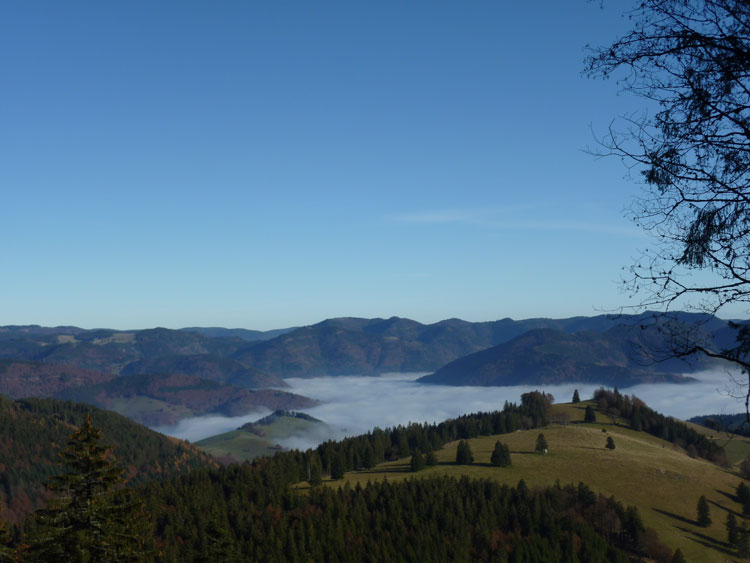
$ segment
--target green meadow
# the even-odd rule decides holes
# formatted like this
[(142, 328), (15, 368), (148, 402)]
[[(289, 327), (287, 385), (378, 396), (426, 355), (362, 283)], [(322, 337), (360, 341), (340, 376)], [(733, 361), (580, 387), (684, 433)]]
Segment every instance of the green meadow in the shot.
[[(490, 478), (513, 486), (522, 478), (530, 487), (583, 482), (597, 492), (639, 507), (645, 526), (654, 528), (663, 542), (673, 548), (681, 548), (688, 562), (721, 562), (737, 559), (726, 543), (725, 521), (730, 510), (742, 522), (741, 505), (734, 500), (733, 495), (741, 479), (734, 468), (723, 468), (701, 459), (689, 457), (682, 448), (645, 433), (632, 430), (622, 421), (597, 413), (597, 423), (582, 423), (586, 403), (554, 405), (551, 414), (567, 412), (571, 420), (568, 425), (557, 424), (538, 429), (469, 440), (475, 462), (469, 466), (455, 465), (457, 442), (449, 443), (437, 453), (438, 465), (416, 473), (409, 471), (410, 457), (382, 464), (368, 470), (346, 473), (344, 480), (325, 482), (330, 486), (363, 484), (372, 480), (396, 480), (435, 475), (468, 476), (478, 478)], [(496, 440), (507, 444), (511, 450), (512, 468), (495, 468), (489, 462)], [(696, 521), (696, 505), (701, 494), (707, 497), (713, 522), (708, 528), (697, 527)], [(544, 433), (549, 446), (549, 453), (542, 455), (533, 451), (539, 431)], [(747, 443), (743, 438), (730, 445), (735, 461)], [(605, 448), (608, 435), (613, 438), (616, 447), (613, 451)]]

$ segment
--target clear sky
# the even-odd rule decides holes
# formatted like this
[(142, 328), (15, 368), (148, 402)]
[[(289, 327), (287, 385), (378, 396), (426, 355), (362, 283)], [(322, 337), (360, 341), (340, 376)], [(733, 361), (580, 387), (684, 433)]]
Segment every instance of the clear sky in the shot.
[(264, 329), (313, 323), (333, 316), (404, 316), (427, 323), (454, 316), (469, 320), (587, 315), (628, 302), (616, 286), (622, 270), (648, 241), (622, 213), (638, 190), (618, 160), (596, 160), (583, 151), (616, 115), (642, 109), (642, 101), (617, 94), (617, 84), (581, 77), (585, 44), (606, 44), (627, 28), (619, 2), (553, 1), (532, 2), (250, 2), (179, 2), (2, 2), (0, 8), (0, 324), (73, 324), (84, 327), (225, 326)]

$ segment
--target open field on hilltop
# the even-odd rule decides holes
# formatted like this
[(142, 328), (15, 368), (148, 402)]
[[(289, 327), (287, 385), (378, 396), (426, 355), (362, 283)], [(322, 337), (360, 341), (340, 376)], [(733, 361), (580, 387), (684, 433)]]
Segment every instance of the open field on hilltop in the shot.
[(747, 457), (750, 456), (750, 438), (722, 431), (716, 431), (700, 425), (692, 423), (685, 423), (697, 431), (705, 435), (723, 447), (727, 455), (727, 459), (731, 465), (736, 466)]
[(257, 457), (268, 455), (272, 455), (280, 449), (271, 442), (250, 432), (243, 430), (234, 430), (229, 432), (209, 437), (194, 444), (204, 451), (213, 456), (220, 459), (230, 456), (236, 460), (241, 462), (246, 460), (250, 461)]
[[(409, 472), (409, 458), (382, 464), (369, 470), (347, 473), (342, 481), (325, 483), (331, 486), (363, 484), (370, 480), (403, 479), (435, 475), (468, 476), (476, 478), (490, 478), (513, 486), (522, 478), (530, 487), (552, 485), (559, 479), (561, 484), (584, 482), (597, 492), (607, 496), (612, 495), (625, 504), (632, 504), (638, 507), (646, 526), (654, 528), (663, 542), (673, 548), (681, 548), (688, 562), (721, 562), (737, 559), (726, 543), (725, 521), (729, 510), (741, 521), (741, 506), (732, 497), (741, 480), (736, 472), (719, 467), (704, 460), (690, 458), (681, 448), (643, 432), (633, 431), (621, 421), (613, 425), (612, 418), (597, 412), (597, 423), (582, 424), (585, 403), (554, 405), (552, 413), (568, 412), (573, 423), (567, 426), (553, 425), (544, 428), (469, 440), (476, 461), (470, 466), (455, 466), (457, 442), (448, 443), (437, 453), (438, 465), (417, 473)], [(497, 439), (509, 445), (513, 465), (509, 468), (496, 468), (490, 465), (490, 457)], [(695, 522), (697, 500), (703, 494), (709, 501), (713, 524), (707, 528), (699, 528)], [(535, 441), (541, 430), (549, 443), (549, 454), (543, 455), (534, 453)], [(614, 452), (605, 448), (607, 436), (612, 436), (616, 446)]]
[(288, 438), (296, 434), (301, 434), (318, 424), (307, 420), (286, 416), (282, 416), (269, 424), (257, 427), (262, 432), (262, 436), (246, 430), (239, 429), (204, 439), (195, 443), (198, 447), (215, 457), (221, 458), (230, 455), (238, 461), (251, 461), (255, 458), (266, 455), (272, 455), (281, 449), (274, 442)]

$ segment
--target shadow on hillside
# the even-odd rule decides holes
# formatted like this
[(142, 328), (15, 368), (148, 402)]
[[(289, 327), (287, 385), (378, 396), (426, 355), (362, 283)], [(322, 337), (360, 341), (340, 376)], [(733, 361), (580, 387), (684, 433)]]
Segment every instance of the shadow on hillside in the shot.
[(525, 455), (540, 455), (538, 452), (534, 451), (518, 451), (510, 450), (511, 455), (512, 454)]
[[(728, 499), (733, 502), (739, 502), (739, 499), (734, 494), (724, 491), (717, 489), (715, 489), (716, 492), (724, 496)], [(716, 506), (720, 506), (722, 505), (718, 505)]]
[(696, 521), (687, 518), (677, 514), (670, 512), (654, 507), (652, 507), (652, 510), (661, 514), (669, 517), (684, 523), (696, 526), (698, 525)]
[(702, 533), (696, 532), (692, 530), (678, 526), (675, 527), (684, 534), (686, 538), (705, 547), (709, 548), (729, 556), (735, 556), (736, 554), (733, 550), (729, 549), (729, 544), (715, 539)]
[(398, 465), (400, 466), (380, 467), (375, 467), (368, 469), (362, 469), (356, 472), (362, 474), (371, 474), (394, 473), (398, 473), (411, 472), (411, 469), (409, 465)]
[[(718, 551), (726, 555), (731, 556), (735, 555), (728, 544), (705, 534), (679, 525), (675, 525), (676, 529), (683, 533), (686, 538), (705, 547)], [(655, 511), (685, 524), (693, 526), (697, 526), (697, 522), (674, 513), (654, 507), (651, 508)], [(711, 503), (721, 508), (721, 506), (715, 503)]]

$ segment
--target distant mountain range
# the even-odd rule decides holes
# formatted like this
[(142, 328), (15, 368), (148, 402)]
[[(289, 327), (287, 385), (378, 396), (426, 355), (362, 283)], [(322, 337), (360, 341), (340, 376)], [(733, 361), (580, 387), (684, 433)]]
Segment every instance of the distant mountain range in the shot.
[[(16, 397), (30, 394), (60, 396), (63, 390), (79, 388), (75, 396), (86, 396), (97, 404), (121, 405), (120, 412), (132, 412), (133, 404), (123, 406), (114, 400), (143, 395), (138, 390), (124, 394), (125, 382), (111, 383), (119, 377), (178, 375), (199, 378), (208, 390), (207, 380), (228, 387), (208, 398), (235, 396), (239, 389), (284, 388), (283, 378), (331, 375), (370, 375), (389, 372), (435, 372), (423, 382), (492, 385), (573, 381), (595, 381), (620, 385), (648, 381), (685, 381), (675, 375), (711, 365), (699, 357), (690, 364), (677, 360), (658, 361), (658, 350), (669, 348), (663, 320), (654, 321), (650, 312), (637, 316), (600, 316), (557, 319), (502, 320), (476, 323), (453, 318), (428, 325), (395, 316), (389, 319), (335, 318), (310, 326), (269, 331), (196, 327), (177, 330), (161, 328), (126, 331), (104, 329), (88, 330), (75, 327), (5, 326), (0, 331), (0, 383), (0, 392)], [(674, 313), (674, 318), (714, 348), (733, 344), (733, 331), (725, 321), (709, 315)], [(177, 399), (178, 392), (148, 398), (184, 407)], [(268, 408), (298, 408), (291, 403)], [(140, 380), (132, 380), (128, 385), (138, 387)], [(224, 409), (220, 400), (212, 408)], [(155, 409), (142, 411), (151, 417)], [(245, 398), (234, 404), (246, 404)]]
[[(626, 387), (634, 384), (659, 382), (682, 383), (696, 380), (669, 371), (669, 367), (680, 367), (682, 372), (691, 370), (690, 365), (673, 366), (660, 363), (654, 363), (644, 356), (644, 340), (638, 329), (626, 330), (615, 328), (603, 333), (583, 332), (571, 334), (551, 329), (535, 329), (527, 332), (510, 341), (455, 360), (430, 375), (420, 378), (420, 382), (433, 384), (494, 386), (528, 384), (557, 384), (570, 382), (599, 383), (604, 385)], [(706, 362), (696, 359), (704, 368)]]

